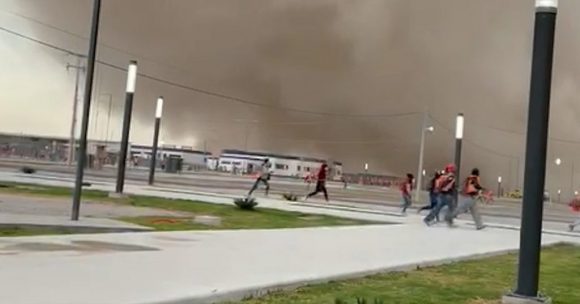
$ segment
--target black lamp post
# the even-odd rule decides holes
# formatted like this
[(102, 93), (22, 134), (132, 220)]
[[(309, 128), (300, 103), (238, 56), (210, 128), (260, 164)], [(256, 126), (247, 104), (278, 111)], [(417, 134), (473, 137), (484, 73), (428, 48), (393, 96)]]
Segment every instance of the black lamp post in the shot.
[(536, 6), (530, 95), (528, 117), (525, 167), (524, 190), (520, 236), (520, 248), (517, 287), (513, 294), (504, 297), (503, 302), (507, 304), (512, 303), (547, 303), (552, 302), (547, 298), (543, 298), (538, 294), (543, 208), (543, 201), (546, 170), (550, 101), (555, 30), (558, 2), (557, 0), (536, 0)]
[(117, 194), (122, 194), (124, 189), (125, 175), (127, 158), (129, 143), (129, 139), (134, 95), (135, 91), (137, 76), (137, 61), (131, 61), (128, 70), (126, 93), (123, 124), (121, 144), (119, 155), (118, 164), (116, 191)]
[(156, 111), (155, 116), (155, 125), (153, 141), (150, 167), (149, 178), (149, 185), (154, 185), (154, 177), (156, 168), (157, 156), (159, 137), (160, 128), (163, 109), (164, 97), (159, 97), (157, 101)]
[(79, 149), (77, 159), (75, 186), (73, 194), (73, 203), (71, 219), (78, 222), (79, 217), (82, 193), (82, 189), (84, 174), (84, 168), (86, 163), (87, 143), (87, 138), (89, 122), (91, 101), (93, 86), (94, 73), (96, 60), (101, 6), (101, 0), (94, 0), (91, 32), (89, 50), (87, 64), (87, 70), (85, 86), (84, 105), (81, 126), (81, 133), (79, 141)]

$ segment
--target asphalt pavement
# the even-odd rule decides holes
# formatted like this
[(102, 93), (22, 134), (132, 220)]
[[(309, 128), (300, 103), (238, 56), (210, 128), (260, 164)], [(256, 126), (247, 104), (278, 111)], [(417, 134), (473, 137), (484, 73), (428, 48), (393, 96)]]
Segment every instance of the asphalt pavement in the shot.
[[(181, 174), (171, 174), (159, 172), (156, 175), (156, 187), (210, 193), (218, 195), (244, 195), (254, 182), (253, 177), (211, 172), (189, 172)], [(329, 181), (328, 185), (331, 201), (340, 204), (378, 210), (387, 207), (393, 207), (400, 205), (400, 195), (398, 189), (364, 185), (350, 184), (345, 190), (342, 183)], [(74, 167), (70, 167), (60, 164), (22, 160), (15, 161), (0, 160), (0, 172), (14, 172), (25, 165), (29, 165), (39, 170), (37, 174), (29, 175), (40, 179), (50, 179), (70, 182), (74, 176)], [(274, 197), (278, 197), (285, 193), (292, 193), (302, 197), (314, 188), (314, 184), (309, 186), (302, 180), (272, 177), (270, 195)], [(482, 214), (493, 217), (519, 219), (521, 215), (521, 202), (512, 200), (500, 199), (493, 203), (482, 207)], [(544, 220), (565, 223), (573, 221), (577, 216), (564, 204), (546, 203), (544, 211)], [(115, 181), (116, 173), (115, 168), (106, 167), (102, 170), (87, 170), (85, 180), (95, 185), (111, 183)], [(149, 177), (146, 169), (129, 168), (127, 172), (127, 182), (137, 185), (144, 185)], [(263, 192), (258, 190), (255, 195), (263, 197)], [(415, 203), (414, 208), (420, 207), (421, 203)], [(427, 205), (426, 194), (422, 195)]]

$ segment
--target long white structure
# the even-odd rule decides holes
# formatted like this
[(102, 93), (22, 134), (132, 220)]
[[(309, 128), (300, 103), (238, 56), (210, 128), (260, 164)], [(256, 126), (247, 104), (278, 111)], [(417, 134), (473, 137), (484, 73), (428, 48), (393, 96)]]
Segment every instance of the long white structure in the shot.
[[(166, 159), (171, 157), (175, 157), (183, 159), (183, 163), (187, 165), (193, 165), (202, 167), (206, 167), (206, 159), (212, 155), (206, 152), (194, 150), (192, 147), (172, 146), (164, 145), (159, 147), (158, 152), (158, 160)], [(152, 146), (138, 145), (131, 145), (130, 150), (132, 157), (139, 157), (145, 159), (150, 159), (152, 151)]]
[[(250, 152), (238, 150), (223, 150), (219, 158), (218, 165), (218, 169), (222, 171), (250, 174), (260, 167), (264, 159), (268, 158), (272, 166), (272, 173), (276, 176), (303, 178), (308, 175), (315, 174), (325, 160), (308, 157), (295, 156), (256, 152)], [(340, 179), (343, 172), (343, 167), (341, 162), (327, 162), (331, 170), (331, 179)]]

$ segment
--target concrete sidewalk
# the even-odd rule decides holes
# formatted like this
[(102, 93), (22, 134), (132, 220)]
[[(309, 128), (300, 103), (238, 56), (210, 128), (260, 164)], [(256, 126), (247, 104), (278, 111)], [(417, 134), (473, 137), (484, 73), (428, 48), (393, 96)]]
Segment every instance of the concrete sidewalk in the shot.
[[(226, 300), (237, 300), (250, 295), (261, 294), (270, 290), (338, 279), (357, 277), (384, 271), (412, 269), (419, 265), (433, 265), (471, 258), (504, 253), (517, 249), (519, 233), (515, 231), (490, 229), (485, 231), (475, 231), (470, 228), (459, 227), (455, 229), (439, 228), (428, 229), (420, 225), (387, 225), (379, 226), (278, 230), (204, 232), (136, 233), (15, 238), (0, 238), (0, 303), (22, 304), (178, 304), (209, 303)], [(575, 241), (571, 238), (544, 236), (544, 244), (552, 244), (562, 241)]]

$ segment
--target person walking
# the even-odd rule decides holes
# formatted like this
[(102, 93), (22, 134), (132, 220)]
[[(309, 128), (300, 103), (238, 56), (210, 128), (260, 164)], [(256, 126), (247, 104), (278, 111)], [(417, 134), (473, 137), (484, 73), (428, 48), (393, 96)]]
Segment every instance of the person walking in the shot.
[(326, 162), (321, 165), (321, 166), (318, 172), (317, 177), (317, 182), (315, 191), (311, 193), (306, 196), (305, 201), (309, 198), (321, 192), (323, 192), (326, 201), (328, 202), (329, 200), (328, 193), (326, 187), (326, 181), (329, 169), (327, 164)]
[(249, 192), (247, 197), (250, 197), (254, 191), (258, 188), (259, 184), (262, 183), (266, 186), (265, 192), (266, 196), (270, 193), (269, 192), (270, 187), (269, 182), (271, 175), (271, 163), (270, 163), (268, 158), (266, 158), (261, 165), (259, 173), (257, 178), (253, 186)]
[[(429, 198), (430, 204), (418, 209), (417, 213), (419, 213), (424, 210), (431, 210), (433, 209), (437, 206), (439, 199), (438, 195), (440, 195), (436, 186), (437, 181), (441, 176), (441, 172), (437, 170), (438, 171), (435, 171), (434, 175), (430, 182), (429, 189)], [(439, 221), (439, 214), (436, 215), (436, 220)]]
[(402, 183), (400, 190), (401, 190), (402, 200), (403, 200), (401, 213), (402, 215), (406, 215), (406, 210), (407, 212), (408, 207), (410, 207), (412, 203), (411, 193), (413, 189), (413, 184), (414, 178), (413, 174), (409, 173), (407, 173), (406, 177), (407, 177), (405, 181)]
[(439, 178), (436, 182), (436, 190), (438, 193), (438, 202), (435, 208), (431, 209), (431, 212), (424, 218), (423, 222), (429, 226), (433, 223), (433, 221), (439, 214), (443, 207), (447, 206), (447, 210), (446, 219), (449, 225), (452, 225), (452, 219), (454, 212), (455, 208), (454, 197), (456, 192), (455, 185), (456, 184), (455, 175), (456, 168), (455, 164), (448, 164), (445, 168), (444, 172)]
[(480, 183), (480, 174), (479, 169), (475, 168), (472, 171), (470, 176), (465, 179), (462, 189), (462, 192), (460, 196), (461, 202), (458, 206), (454, 214), (454, 218), (461, 214), (465, 213), (468, 211), (470, 212), (473, 218), (477, 230), (483, 229), (486, 227), (483, 223), (477, 202), (480, 200), (480, 195), (482, 194), (483, 188)]
[[(580, 212), (580, 196), (576, 195), (569, 204), (573, 212), (577, 213)], [(577, 219), (569, 225), (569, 229), (570, 231), (574, 231), (575, 227), (580, 226), (580, 218)]]

